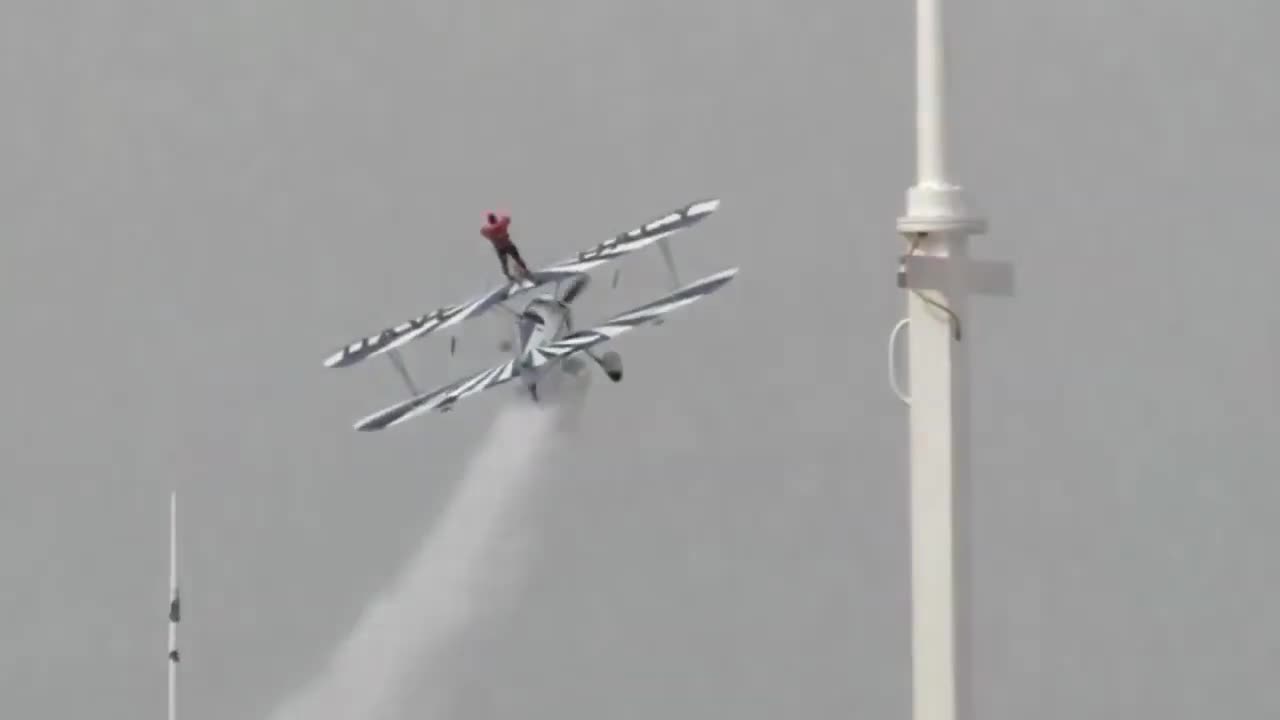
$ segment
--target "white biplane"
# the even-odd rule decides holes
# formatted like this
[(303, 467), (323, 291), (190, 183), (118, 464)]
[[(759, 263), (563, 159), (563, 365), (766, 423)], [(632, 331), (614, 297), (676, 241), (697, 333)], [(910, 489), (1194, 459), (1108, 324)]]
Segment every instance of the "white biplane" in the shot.
[[(519, 378), (535, 402), (539, 400), (539, 387), (555, 370), (576, 373), (582, 363), (575, 356), (580, 353), (592, 359), (614, 383), (622, 379), (622, 362), (617, 352), (595, 353), (594, 347), (644, 324), (662, 324), (664, 315), (692, 303), (724, 286), (737, 274), (738, 268), (723, 270), (681, 287), (667, 240), (674, 234), (695, 225), (719, 208), (719, 199), (697, 201), (566, 259), (495, 288), (462, 304), (448, 305), (349, 344), (333, 353), (324, 363), (327, 368), (347, 367), (385, 353), (411, 393), (409, 398), (358, 421), (354, 427), (361, 431), (381, 430), (431, 411), (448, 412), (459, 400)], [(497, 306), (514, 316), (517, 342), (501, 342), (500, 350), (513, 352), (510, 360), (425, 393), (418, 390), (398, 350), (408, 343), (480, 316)], [(675, 290), (670, 294), (619, 314), (589, 329), (573, 330), (571, 305), (589, 285), (588, 271), (656, 243), (661, 250)], [(555, 285), (552, 293), (536, 296), (519, 312), (504, 304), (508, 299), (548, 285)], [(451, 353), (456, 346), (456, 338), (451, 340)]]

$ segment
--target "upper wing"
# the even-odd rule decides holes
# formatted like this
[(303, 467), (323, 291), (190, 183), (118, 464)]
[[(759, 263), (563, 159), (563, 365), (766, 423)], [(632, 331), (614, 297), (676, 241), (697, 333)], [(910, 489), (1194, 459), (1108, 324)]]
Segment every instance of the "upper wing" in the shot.
[[(736, 267), (706, 277), (664, 297), (617, 315), (596, 327), (571, 333), (560, 340), (532, 350), (528, 365), (538, 368), (616, 337), (644, 324), (651, 323), (676, 309), (693, 303), (729, 283), (738, 272)], [(509, 382), (520, 375), (521, 366), (514, 359), (503, 364), (477, 373), (428, 393), (416, 396), (373, 414), (356, 423), (355, 428), (362, 431), (381, 430), (430, 411), (447, 411), (460, 399)]]
[(618, 235), (550, 266), (545, 271), (549, 272), (574, 274), (588, 271), (602, 264), (644, 248), (675, 233), (693, 226), (717, 210), (720, 203), (719, 199), (706, 199), (694, 202), (629, 231)]
[(325, 367), (346, 367), (399, 347), (429, 334), (483, 314), (497, 304), (515, 296), (548, 284), (560, 282), (648, 246), (679, 231), (689, 228), (718, 209), (720, 202), (717, 198), (691, 203), (643, 225), (602, 242), (591, 248), (532, 273), (535, 282), (508, 282), (461, 304), (446, 306), (353, 342), (336, 351), (325, 360)]
[(515, 296), (561, 279), (564, 275), (557, 273), (533, 273), (535, 281), (509, 282), (461, 304), (446, 306), (409, 320), (397, 326), (384, 329), (380, 333), (357, 340), (336, 351), (325, 360), (324, 365), (329, 368), (350, 366), (374, 356), (394, 349), (423, 336), (483, 314), (497, 304)]

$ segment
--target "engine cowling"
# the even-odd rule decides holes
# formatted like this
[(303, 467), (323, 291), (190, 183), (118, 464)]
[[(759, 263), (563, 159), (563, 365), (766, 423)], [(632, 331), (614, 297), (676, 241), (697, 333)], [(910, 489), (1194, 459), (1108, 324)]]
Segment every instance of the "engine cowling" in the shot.
[(601, 364), (608, 377), (614, 382), (620, 382), (623, 375), (623, 369), (622, 360), (620, 356), (617, 352), (611, 351), (604, 353), (601, 357)]

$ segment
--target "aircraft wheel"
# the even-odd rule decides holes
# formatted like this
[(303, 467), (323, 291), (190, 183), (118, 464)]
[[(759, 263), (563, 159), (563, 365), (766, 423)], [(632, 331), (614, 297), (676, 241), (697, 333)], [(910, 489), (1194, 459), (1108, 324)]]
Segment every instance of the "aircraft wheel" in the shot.
[(604, 354), (601, 358), (601, 363), (608, 377), (614, 382), (621, 382), (623, 375), (623, 367), (620, 355), (617, 352), (611, 351)]

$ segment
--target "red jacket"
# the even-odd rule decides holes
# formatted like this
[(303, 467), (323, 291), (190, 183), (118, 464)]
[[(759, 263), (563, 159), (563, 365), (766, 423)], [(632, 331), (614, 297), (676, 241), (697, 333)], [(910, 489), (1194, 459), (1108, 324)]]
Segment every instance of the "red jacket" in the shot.
[(495, 248), (503, 248), (511, 245), (512, 243), (508, 230), (511, 218), (507, 215), (498, 215), (495, 222), (485, 224), (481, 230), (481, 234), (493, 244)]

